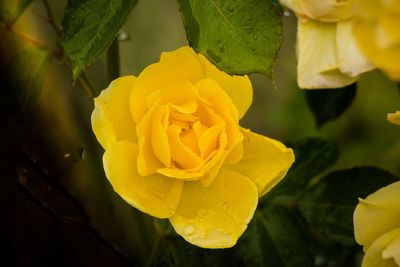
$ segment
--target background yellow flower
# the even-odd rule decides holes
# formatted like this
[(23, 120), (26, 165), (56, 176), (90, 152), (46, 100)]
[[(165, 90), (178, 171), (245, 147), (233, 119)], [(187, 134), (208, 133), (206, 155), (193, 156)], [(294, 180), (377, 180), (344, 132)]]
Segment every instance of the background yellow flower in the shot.
[(386, 72), (389, 77), (395, 80), (400, 80), (400, 29), (400, 0), (357, 0), (355, 3), (355, 15), (356, 19), (354, 31), (354, 35), (360, 48), (365, 56), (376, 66)]
[(400, 200), (400, 182), (396, 182), (380, 189), (366, 198), (365, 200), (360, 199), (360, 202), (356, 208), (354, 214), (354, 228), (356, 240), (359, 244), (364, 246), (365, 255), (362, 265), (364, 267), (389, 266), (400, 266), (400, 210), (399, 206)]
[(350, 84), (356, 81), (361, 73), (371, 70), (373, 67), (364, 57), (357, 46), (353, 36), (353, 0), (343, 1), (332, 0), (326, 1), (294, 0), (281, 0), (281, 3), (295, 12), (298, 17), (297, 42), (297, 56), (298, 62), (297, 66), (298, 84), (300, 88), (308, 89), (339, 88)]

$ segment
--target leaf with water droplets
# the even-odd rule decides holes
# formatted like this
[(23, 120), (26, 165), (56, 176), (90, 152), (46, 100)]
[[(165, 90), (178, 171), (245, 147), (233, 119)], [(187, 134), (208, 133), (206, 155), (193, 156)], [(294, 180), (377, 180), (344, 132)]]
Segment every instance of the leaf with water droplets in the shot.
[(230, 74), (247, 74), (257, 72), (262, 73), (270, 77), (272, 76), (273, 65), (282, 42), (282, 31), (281, 12), (274, 3), (270, 1), (248, 0), (178, 0), (183, 18), (185, 28), (190, 45), (198, 52), (202, 53), (213, 63), (222, 70)]
[(353, 213), (358, 201), (359, 197), (364, 198), (378, 189), (398, 180), (399, 179), (387, 171), (374, 167), (358, 167), (355, 168), (337, 171), (331, 173), (324, 177), (306, 192), (304, 198), (300, 201), (299, 208), (301, 212), (313, 230), (326, 238), (336, 241), (345, 245), (354, 245), (353, 224)]
[(307, 236), (303, 231), (302, 226), (296, 217), (290, 211), (283, 207), (279, 206), (269, 206), (256, 212), (247, 230), (238, 243), (237, 249), (244, 262), (243, 266), (275, 266), (290, 267), (288, 266), (304, 267), (313, 266), (314, 260), (310, 246), (310, 242)]
[(78, 77), (82, 70), (99, 57), (111, 44), (120, 29), (125, 22), (129, 14), (139, 0), (69, 0), (63, 21), (64, 34), (62, 43), (65, 53), (72, 63), (73, 69), (73, 76), (74, 80)]
[(268, 199), (278, 197), (282, 200), (286, 199), (290, 201), (297, 198), (302, 194), (303, 194), (312, 178), (329, 168), (338, 160), (340, 154), (337, 145), (333, 142), (318, 138), (307, 138), (291, 144), (289, 146), (293, 148), (296, 160), (293, 166), (289, 171), (285, 178), (274, 188), (268, 194)]

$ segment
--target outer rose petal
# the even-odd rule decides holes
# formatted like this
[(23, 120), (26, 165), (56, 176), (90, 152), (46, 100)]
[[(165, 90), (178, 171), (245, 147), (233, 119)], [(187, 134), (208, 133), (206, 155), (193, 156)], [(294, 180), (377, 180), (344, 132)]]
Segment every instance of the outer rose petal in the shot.
[(364, 200), (360, 199), (360, 203), (356, 207), (353, 217), (354, 225), (355, 238), (358, 243), (367, 247), (369, 247), (378, 237), (395, 228), (399, 227), (400, 223), (400, 181), (399, 181), (382, 188), (369, 196)]
[(346, 19), (352, 16), (353, 12), (353, 0), (303, 0), (280, 0), (281, 3), (298, 14), (306, 16), (313, 19), (325, 22), (333, 22), (341, 20)]
[(242, 118), (250, 106), (252, 102), (253, 95), (253, 91), (251, 83), (247, 75), (243, 76), (230, 75), (226, 73), (221, 71), (207, 60), (203, 55), (199, 54), (198, 53), (198, 57), (204, 70), (205, 78), (209, 78), (219, 83), (222, 89), (228, 94), (232, 101), (235, 105), (238, 111), (239, 115), (239, 119)]
[(383, 252), (382, 255), (384, 259), (388, 259), (393, 258), (399, 267), (400, 265), (400, 228), (398, 228), (390, 232), (398, 231), (398, 233), (395, 239), (393, 239)]
[(136, 166), (137, 156), (138, 150), (136, 145), (128, 141), (109, 144), (103, 156), (103, 162), (106, 175), (116, 192), (127, 202), (141, 211), (158, 218), (168, 218), (174, 214), (181, 195), (183, 182), (157, 174), (146, 176), (140, 176), (137, 171)]
[(343, 73), (339, 70), (339, 66), (336, 43), (336, 23), (323, 23), (311, 20), (304, 23), (298, 21), (297, 41), (297, 49), (298, 61), (297, 70), (299, 87), (307, 89), (334, 88), (340, 88), (355, 82), (357, 78), (351, 77)]
[(244, 148), (243, 157), (237, 164), (227, 165), (227, 167), (250, 178), (254, 182), (257, 187), (259, 196), (261, 196), (265, 194), (273, 187), (284, 177), (294, 161), (294, 154), (292, 149), (288, 148), (278, 141), (264, 136), (253, 133), (248, 130), (243, 129), (242, 131), (244, 136), (243, 147)]
[(336, 40), (338, 60), (339, 68), (341, 72), (346, 74), (352, 77), (354, 77), (362, 73), (373, 69), (375, 67), (370, 63), (368, 62), (359, 49), (353, 36), (353, 20), (349, 20), (343, 21), (337, 23), (336, 36)]
[(194, 51), (188, 47), (184, 47), (168, 53), (163, 53), (161, 57), (160, 62), (150, 65), (144, 69), (138, 77), (132, 89), (130, 100), (130, 108), (134, 119), (136, 123), (139, 123), (145, 114), (149, 107), (146, 106), (146, 100), (155, 91), (182, 81), (189, 81), (194, 83), (204, 77), (203, 69)]
[(98, 97), (94, 99), (95, 103), (95, 107), (91, 117), (92, 125), (93, 130), (100, 144), (105, 148), (111, 143), (117, 141), (128, 140), (136, 143), (137, 141), (135, 126), (129, 110), (129, 98), (131, 90), (136, 78), (133, 76), (125, 76), (115, 80), (104, 90), (101, 93)]
[(400, 238), (400, 227), (384, 234), (377, 239), (366, 252), (363, 260), (362, 267), (397, 267), (399, 266), (392, 257), (385, 258), (385, 249), (393, 242)]
[(392, 123), (398, 125), (400, 125), (400, 111), (396, 111), (395, 113), (389, 113), (387, 116), (388, 120)]
[(183, 189), (181, 200), (174, 216), (169, 219), (176, 232), (189, 242), (198, 246), (205, 248), (225, 248), (234, 246), (240, 236), (245, 230), (255, 211), (258, 199), (256, 187), (247, 177), (229, 170), (222, 169), (212, 183), (208, 187), (204, 187), (200, 182), (186, 182)]
[(395, 80), (400, 80), (400, 47), (399, 43), (395, 46), (389, 48), (385, 47), (379, 47), (377, 40), (376, 31), (377, 25), (375, 21), (369, 21), (359, 20), (355, 25), (353, 32), (355, 38), (359, 47), (366, 57), (375, 65), (387, 73), (389, 77)]

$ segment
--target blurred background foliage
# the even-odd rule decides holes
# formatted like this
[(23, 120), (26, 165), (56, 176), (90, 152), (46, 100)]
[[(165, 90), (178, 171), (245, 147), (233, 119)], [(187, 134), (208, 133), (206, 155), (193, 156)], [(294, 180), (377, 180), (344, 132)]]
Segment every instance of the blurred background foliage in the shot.
[[(1, 105), (1, 158), (4, 180), (1, 194), (3, 250), (7, 266), (78, 266), (92, 264), (108, 266), (143, 265), (147, 263), (163, 266), (180, 259), (199, 259), (198, 264), (221, 266), (213, 256), (231, 256), (228, 261), (236, 265), (242, 263), (243, 259), (237, 261), (232, 250), (218, 251), (211, 254), (185, 244), (179, 237), (172, 235), (160, 240), (159, 236), (172, 230), (162, 222), (157, 221), (155, 225), (153, 219), (129, 206), (116, 195), (104, 175), (101, 163), (102, 150), (91, 131), (90, 116), (93, 109), (93, 99), (85, 90), (84, 81), (79, 80), (73, 83), (70, 68), (61, 57), (57, 34), (49, 24), (45, 7), (41, 1), (34, 1), (13, 25), (4, 24), (0, 27)], [(290, 143), (309, 137), (318, 137), (333, 141), (339, 147), (340, 156), (335, 164), (329, 164), (318, 173), (312, 174), (321, 177), (329, 170), (346, 169), (362, 165), (373, 165), (400, 176), (400, 146), (399, 129), (386, 121), (386, 113), (400, 109), (399, 87), (377, 70), (363, 75), (358, 83), (353, 104), (338, 118), (318, 127), (306, 100), (306, 92), (297, 88), (295, 48), (296, 19), (293, 14), (284, 12), (284, 40), (276, 63), (272, 81), (261, 74), (251, 74), (254, 89), (254, 101), (249, 111), (240, 123), (256, 132)], [(120, 32), (120, 59), (121, 75), (137, 75), (148, 65), (158, 60), (160, 53), (188, 44), (176, 0), (145, 0), (138, 3)], [(87, 69), (86, 76), (97, 93), (108, 86), (105, 54)], [(67, 1), (50, 1), (56, 19), (60, 24)], [(267, 207), (266, 217), (275, 214), (285, 222), (291, 215), (279, 209)], [(261, 218), (265, 209), (260, 209), (248, 231), (250, 236), (256, 227), (263, 227)], [(280, 231), (279, 221), (269, 220), (266, 230)], [(311, 264), (330, 267), (329, 260), (316, 257)], [(333, 243), (322, 247), (341, 252), (341, 245)], [(264, 264), (260, 262), (244, 261), (257, 267)], [(194, 263), (180, 261), (181, 266)], [(314, 169), (312, 161), (306, 168)], [(306, 262), (296, 266), (311, 266)], [(292, 262), (281, 266), (294, 266)], [(257, 245), (251, 247), (257, 253)], [(177, 251), (186, 255), (175, 255)], [(149, 262), (150, 254), (154, 258)]]

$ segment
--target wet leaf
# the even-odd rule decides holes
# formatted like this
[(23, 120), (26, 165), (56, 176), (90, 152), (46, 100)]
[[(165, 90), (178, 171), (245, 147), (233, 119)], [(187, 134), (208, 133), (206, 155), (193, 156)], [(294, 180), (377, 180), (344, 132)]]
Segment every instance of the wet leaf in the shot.
[(65, 53), (70, 60), (73, 66), (73, 76), (74, 80), (78, 77), (82, 70), (95, 60), (109, 47), (116, 36), (119, 30), (126, 21), (127, 17), (139, 0), (69, 0), (63, 21), (64, 35), (62, 43)]
[(358, 202), (358, 198), (364, 198), (380, 188), (399, 180), (394, 175), (384, 170), (374, 167), (358, 167), (355, 168), (337, 171), (331, 173), (324, 177), (316, 184), (307, 191), (304, 198), (299, 205), (299, 209), (313, 230), (318, 232), (322, 235), (329, 238), (346, 245), (350, 245), (354, 244), (353, 229), (352, 219), (354, 210)]
[(267, 194), (267, 198), (282, 197), (287, 198), (285, 197), (293, 198), (298, 196), (303, 193), (312, 178), (332, 166), (338, 159), (340, 153), (336, 144), (327, 140), (316, 138), (308, 138), (289, 145), (294, 150), (296, 161), (286, 176), (271, 192)]
[(286, 208), (279, 206), (268, 206), (260, 211), (256, 211), (255, 215), (248, 228), (245, 233), (239, 241), (238, 248), (242, 257), (244, 262), (244, 266), (280, 266), (285, 267), (294, 266), (298, 267), (313, 266), (314, 261), (310, 246), (310, 242), (307, 236), (304, 232), (302, 226), (294, 215), (289, 212)]
[(349, 108), (353, 101), (356, 95), (356, 82), (350, 85), (343, 88), (335, 89), (313, 90), (305, 90), (305, 95), (308, 105), (314, 116), (317, 127), (320, 127), (326, 123), (339, 117)]
[(222, 70), (231, 74), (247, 74), (255, 72), (259, 72), (271, 77), (272, 75), (273, 65), (282, 41), (282, 29), (281, 14), (275, 4), (270, 1), (248, 0), (178, 0), (183, 17), (183, 21), (186, 31), (188, 40), (191, 46), (197, 51), (205, 55), (208, 59)]

